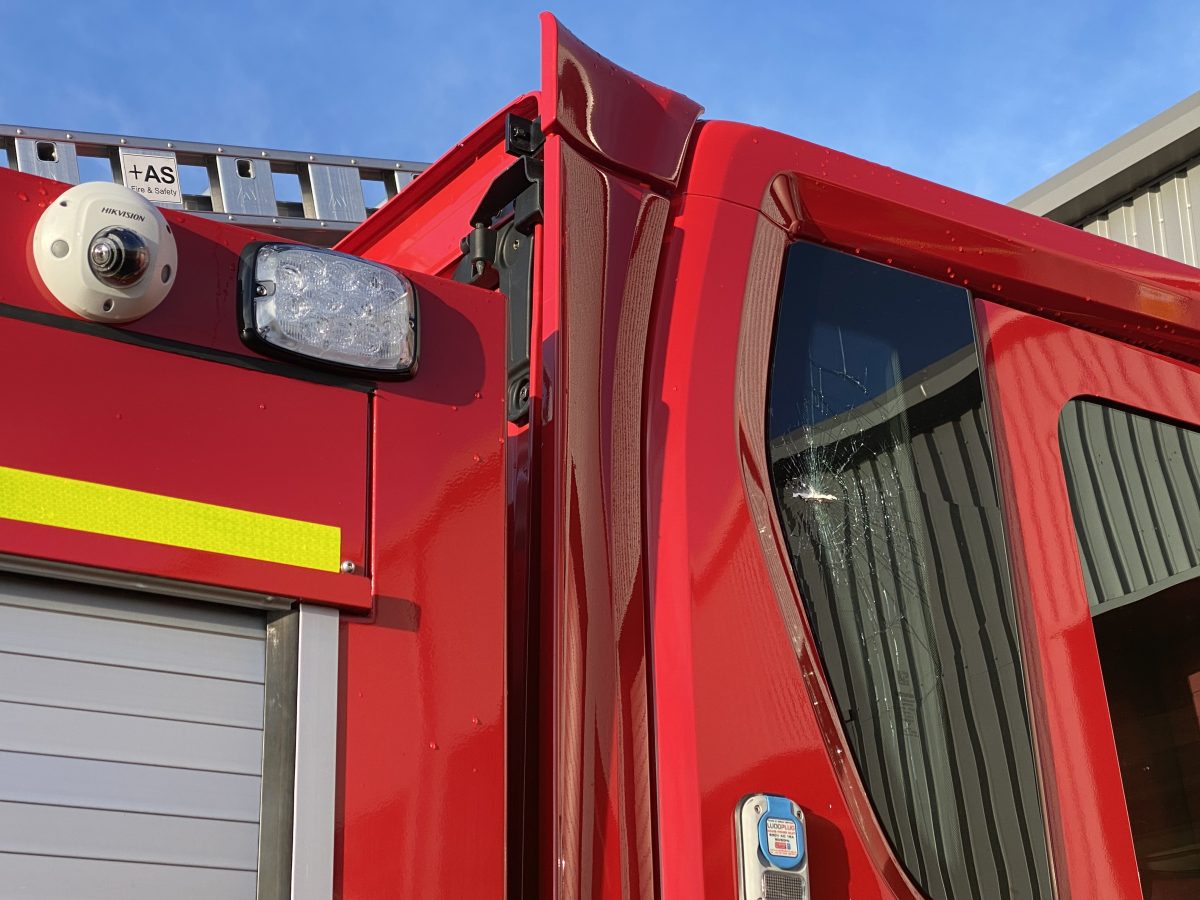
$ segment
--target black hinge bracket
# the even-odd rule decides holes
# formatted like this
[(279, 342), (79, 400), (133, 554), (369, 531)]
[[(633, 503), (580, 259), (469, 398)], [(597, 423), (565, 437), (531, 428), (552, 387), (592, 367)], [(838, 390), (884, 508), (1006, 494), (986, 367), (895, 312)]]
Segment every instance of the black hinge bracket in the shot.
[(530, 338), (533, 280), (533, 230), (543, 217), (543, 163), (532, 155), (540, 151), (544, 139), (538, 122), (510, 114), (506, 118), (506, 151), (519, 158), (492, 182), (471, 219), (471, 231), (461, 242), (463, 254), (453, 277), (459, 281), (501, 291), (507, 301), (507, 414), (509, 422), (522, 423), (528, 419), (530, 383)]

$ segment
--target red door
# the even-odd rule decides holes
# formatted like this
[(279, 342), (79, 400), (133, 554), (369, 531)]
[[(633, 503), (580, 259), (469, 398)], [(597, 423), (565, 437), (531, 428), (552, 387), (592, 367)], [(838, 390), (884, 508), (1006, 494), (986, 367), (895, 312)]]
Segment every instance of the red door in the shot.
[(1194, 366), (1042, 318), (981, 301), (979, 309), (1019, 603), (1030, 612), (1028, 660), (1040, 686), (1033, 696), (1055, 843), (1068, 861), (1087, 856), (1088, 867), (1068, 867), (1072, 894), (1136, 896), (1138, 874), (1146, 898), (1194, 897), (1200, 889), (1200, 857), (1196, 851), (1200, 804), (1199, 731), (1194, 693), (1197, 683), (1197, 534), (1200, 371)]

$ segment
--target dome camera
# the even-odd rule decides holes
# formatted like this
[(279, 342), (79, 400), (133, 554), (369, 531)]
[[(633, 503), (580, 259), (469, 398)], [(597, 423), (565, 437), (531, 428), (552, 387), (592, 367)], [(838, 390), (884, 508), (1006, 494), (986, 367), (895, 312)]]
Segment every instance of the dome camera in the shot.
[(44, 211), (36, 226), (33, 239), (33, 255), (38, 272), (49, 291), (66, 309), (87, 320), (118, 323), (131, 321), (149, 313), (162, 302), (175, 280), (178, 257), (174, 236), (160, 210), (136, 192), (116, 184), (99, 182), (77, 185), (67, 190)]

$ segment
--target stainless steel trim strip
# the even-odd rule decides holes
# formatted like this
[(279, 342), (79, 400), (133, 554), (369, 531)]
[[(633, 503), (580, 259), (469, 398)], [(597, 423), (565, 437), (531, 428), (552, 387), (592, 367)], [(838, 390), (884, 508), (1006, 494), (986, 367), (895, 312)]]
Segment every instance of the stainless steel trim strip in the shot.
[(336, 780), (336, 743), (338, 690), (339, 612), (333, 608), (304, 604), (299, 607), (299, 647), (296, 690), (295, 771), (291, 887), (293, 900), (330, 900), (333, 883), (333, 848)]

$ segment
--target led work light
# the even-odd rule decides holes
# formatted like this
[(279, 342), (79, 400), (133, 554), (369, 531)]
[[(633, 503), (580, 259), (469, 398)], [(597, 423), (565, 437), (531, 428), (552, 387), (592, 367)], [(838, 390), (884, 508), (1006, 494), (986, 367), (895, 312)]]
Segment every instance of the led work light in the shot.
[(415, 370), (417, 351), (417, 300), (414, 288), (406, 278), (387, 267), (334, 251), (283, 243), (259, 245), (243, 268), (242, 337), (248, 344), (267, 354), (339, 370), (381, 378), (407, 376)]

